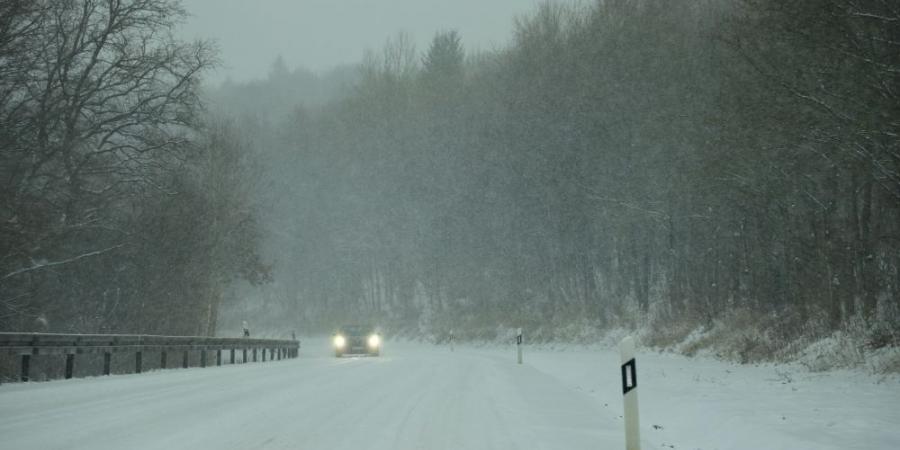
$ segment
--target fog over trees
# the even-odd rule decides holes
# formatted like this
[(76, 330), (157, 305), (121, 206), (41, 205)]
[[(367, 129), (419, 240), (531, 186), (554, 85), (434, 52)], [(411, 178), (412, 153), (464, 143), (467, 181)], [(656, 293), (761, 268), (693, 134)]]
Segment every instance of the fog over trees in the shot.
[(900, 8), (890, 0), (724, 1), (606, 0), (576, 4), (549, 2), (518, 18), (508, 45), (493, 52), (466, 52), (466, 37), (451, 29), (437, 30), (429, 47), (419, 49), (401, 32), (367, 53), (359, 65), (316, 74), (275, 59), (266, 80), (225, 83), (200, 92), (201, 75), (217, 62), (209, 42), (183, 43), (168, 34), (183, 16), (176, 1), (83, 2), (2, 1), (0, 8), (0, 181), (0, 330), (34, 327), (44, 317), (50, 330), (213, 334), (246, 319), (270, 327), (316, 333), (353, 320), (377, 323), (388, 332), (442, 338), (452, 329), (463, 338), (493, 339), (507, 327), (527, 327), (536, 339), (568, 339), (587, 330), (642, 328), (648, 344), (678, 343), (695, 330), (731, 333), (736, 357), (748, 361), (796, 353), (796, 346), (840, 331), (858, 333), (870, 347), (900, 344)]

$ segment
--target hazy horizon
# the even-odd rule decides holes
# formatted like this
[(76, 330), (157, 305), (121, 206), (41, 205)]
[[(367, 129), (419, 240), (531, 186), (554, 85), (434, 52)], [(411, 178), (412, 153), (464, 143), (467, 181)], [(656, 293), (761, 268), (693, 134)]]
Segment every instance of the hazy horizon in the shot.
[(221, 67), (209, 75), (209, 82), (219, 83), (229, 78), (234, 81), (245, 81), (264, 77), (273, 62), (280, 54), (290, 69), (301, 67), (320, 73), (341, 65), (359, 62), (366, 49), (377, 49), (391, 36), (401, 31), (409, 34), (419, 51), (423, 51), (435, 33), (442, 30), (458, 30), (468, 52), (493, 49), (501, 46), (512, 37), (514, 17), (532, 11), (536, 2), (532, 0), (496, 0), (487, 4), (474, 0), (443, 1), (439, 0), (393, 0), (389, 1), (345, 0), (338, 2), (323, 0), (268, 0), (264, 2), (247, 2), (240, 0), (184, 0), (183, 5), (191, 16), (180, 30), (182, 36), (189, 39), (215, 39), (220, 49)]

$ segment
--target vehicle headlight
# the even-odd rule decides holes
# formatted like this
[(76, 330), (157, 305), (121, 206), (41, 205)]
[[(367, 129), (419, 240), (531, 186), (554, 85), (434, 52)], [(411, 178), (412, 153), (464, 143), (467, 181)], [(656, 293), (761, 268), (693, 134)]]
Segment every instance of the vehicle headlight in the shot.
[(343, 348), (346, 344), (346, 339), (341, 335), (336, 335), (333, 340), (333, 343), (336, 348)]
[(380, 344), (380, 338), (378, 335), (374, 334), (368, 338), (368, 345), (371, 347), (378, 347)]

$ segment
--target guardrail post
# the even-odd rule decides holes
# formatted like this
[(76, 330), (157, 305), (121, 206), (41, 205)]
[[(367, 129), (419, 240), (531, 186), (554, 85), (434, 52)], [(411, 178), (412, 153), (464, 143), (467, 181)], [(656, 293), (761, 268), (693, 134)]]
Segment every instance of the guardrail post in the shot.
[(253, 348), (253, 362), (257, 362), (257, 348)]
[(137, 351), (135, 355), (135, 373), (139, 374), (142, 373), (142, 351)]
[(206, 349), (202, 349), (201, 352), (201, 368), (205, 368), (207, 364), (207, 351)]
[(247, 361), (247, 353), (248, 353), (246, 348), (243, 349), (243, 354), (242, 363), (246, 363)]
[(161, 351), (160, 361), (160, 365), (162, 369), (166, 369), (167, 367), (167, 353), (166, 349)]
[(21, 357), (21, 381), (24, 382), (30, 381), (29, 380), (30, 363), (31, 355), (29, 354), (23, 354)]
[(110, 375), (111, 361), (111, 352), (107, 351), (104, 354), (103, 371), (103, 375), (107, 375), (106, 376)]
[(235, 350), (236, 349), (232, 348), (230, 350), (230, 364), (235, 364)]
[(221, 349), (217, 349), (216, 358), (217, 362), (216, 366), (221, 366), (222, 362), (222, 356)]
[(73, 375), (74, 367), (74, 354), (69, 352), (66, 356), (65, 379), (71, 379)]
[(267, 352), (265, 348), (262, 348), (261, 350), (261, 354), (262, 362), (266, 362), (266, 354)]
[(189, 366), (189, 351), (187, 350), (183, 350), (182, 367), (186, 370)]

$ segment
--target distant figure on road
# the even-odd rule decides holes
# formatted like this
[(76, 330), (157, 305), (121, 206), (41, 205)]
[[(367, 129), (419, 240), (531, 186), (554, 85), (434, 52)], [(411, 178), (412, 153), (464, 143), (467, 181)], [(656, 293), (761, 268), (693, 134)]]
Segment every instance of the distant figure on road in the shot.
[(245, 337), (249, 337), (250, 335), (248, 323), (245, 319), (242, 323), (243, 331), (243, 336)]
[(34, 323), (34, 327), (36, 332), (41, 332), (46, 333), (49, 329), (49, 323), (44, 314), (40, 314), (35, 318)]

